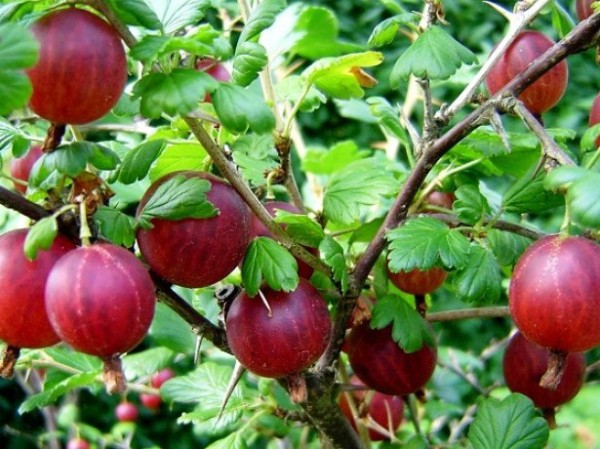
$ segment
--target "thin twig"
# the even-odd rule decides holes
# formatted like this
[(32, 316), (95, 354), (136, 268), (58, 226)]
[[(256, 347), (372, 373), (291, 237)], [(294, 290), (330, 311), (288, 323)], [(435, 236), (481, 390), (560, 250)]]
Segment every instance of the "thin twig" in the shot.
[(495, 306), (494, 307), (472, 308), (427, 313), (426, 319), (431, 322), (439, 322), (460, 320), (478, 318), (495, 318), (510, 317), (510, 311), (508, 306)]

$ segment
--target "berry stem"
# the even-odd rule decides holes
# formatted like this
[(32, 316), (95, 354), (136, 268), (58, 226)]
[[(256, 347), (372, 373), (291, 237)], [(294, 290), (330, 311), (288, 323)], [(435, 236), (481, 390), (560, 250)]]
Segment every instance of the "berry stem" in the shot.
[(112, 394), (117, 393), (121, 394), (125, 393), (127, 387), (125, 377), (122, 368), (121, 360), (119, 356), (113, 356), (115, 357), (110, 357), (103, 360), (104, 364), (104, 368), (103, 377), (107, 393)]
[(556, 390), (562, 379), (566, 368), (567, 356), (566, 352), (551, 350), (550, 349), (547, 370), (542, 377), (539, 384), (541, 387), (553, 390)]
[(544, 418), (547, 422), (550, 429), (556, 429), (557, 427), (556, 419), (555, 414), (555, 409), (553, 408), (545, 408), (541, 410)]
[(20, 348), (11, 345), (7, 345), (2, 354), (2, 357), (0, 363), (0, 377), (8, 379), (12, 378), (14, 375), (14, 369), (20, 354)]
[(87, 209), (85, 201), (85, 198), (81, 201), (79, 211), (80, 209), (80, 238), (83, 246), (91, 246), (90, 238), (92, 237), (92, 234), (88, 224), (87, 215)]
[(415, 294), (414, 296), (415, 300), (415, 304), (417, 312), (424, 318), (426, 317), (427, 310), (427, 306), (425, 298), (425, 295), (419, 294)]

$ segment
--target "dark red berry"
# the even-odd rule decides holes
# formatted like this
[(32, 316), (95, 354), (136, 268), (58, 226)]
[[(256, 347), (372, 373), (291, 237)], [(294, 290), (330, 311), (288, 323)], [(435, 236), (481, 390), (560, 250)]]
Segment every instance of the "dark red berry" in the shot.
[(39, 251), (36, 259), (32, 261), (28, 260), (24, 253), (24, 243), (29, 229), (19, 229), (7, 232), (0, 237), (0, 340), (12, 346), (20, 348), (36, 348), (50, 346), (61, 340), (51, 325), (46, 312), (44, 300), (44, 294), (49, 273), (58, 261), (65, 255), (75, 249), (75, 245), (67, 238), (59, 234), (55, 239), (51, 247), (47, 250)]
[(388, 270), (388, 276), (391, 282), (399, 289), (405, 292), (417, 295), (424, 295), (433, 292), (443, 284), (447, 276), (447, 272), (441, 268), (436, 267), (434, 268), (424, 270), (414, 269), (410, 271), (399, 271), (398, 273), (394, 273)]
[(30, 105), (34, 112), (51, 122), (65, 124), (80, 124), (90, 122), (103, 116), (117, 103), (123, 91), (127, 77), (127, 68), (125, 52), (119, 35), (106, 21), (88, 11), (72, 8), (68, 8), (55, 11), (43, 17), (32, 25), (31, 31), (40, 43), (40, 56), (35, 66), (27, 71), (33, 90)]
[(138, 417), (138, 410), (136, 406), (130, 402), (120, 402), (115, 409), (115, 415), (118, 421), (123, 422), (135, 422)]
[[(352, 394), (357, 410), (359, 419), (364, 419), (365, 425), (368, 425), (368, 418), (370, 418), (382, 427), (393, 432), (399, 428), (404, 416), (404, 403), (401, 397), (397, 396), (392, 396), (363, 389), (365, 390), (353, 390), (349, 392), (342, 393), (339, 397), (338, 402), (342, 411), (356, 431), (357, 427), (348, 399), (348, 395)], [(371, 441), (382, 441), (389, 440), (388, 435), (373, 429), (369, 429), (369, 437)], [(364, 384), (358, 377), (354, 376), (350, 379), (351, 384), (355, 386), (368, 388)]]
[(123, 248), (110, 244), (97, 244), (79, 248), (71, 252), (56, 264), (49, 275), (46, 287), (46, 306), (50, 321), (61, 339), (79, 351), (105, 358), (111, 358), (128, 351), (135, 347), (145, 336), (153, 318), (155, 303), (154, 285), (145, 267), (132, 253)]
[(565, 369), (561, 380), (556, 389), (543, 388), (539, 385), (542, 377), (546, 372), (548, 364), (548, 350), (526, 339), (521, 333), (517, 332), (510, 340), (505, 352), (503, 362), (504, 377), (507, 385), (511, 391), (521, 393), (531, 398), (536, 406), (543, 409), (556, 407), (569, 401), (578, 393), (584, 383), (586, 366), (584, 354), (580, 353), (571, 353), (567, 356)]
[[(26, 182), (28, 181), (32, 168), (35, 163), (43, 154), (41, 146), (36, 146), (31, 147), (27, 153), (21, 157), (11, 160), (10, 165), (10, 173), (13, 178)], [(28, 186), (14, 182), (14, 187), (22, 193), (26, 192)]]
[[(530, 30), (521, 32), (509, 46), (487, 76), (486, 83), (489, 90), (492, 95), (496, 93), (510, 81), (522, 72), (536, 59), (553, 46), (554, 42), (542, 33)], [(538, 115), (552, 108), (562, 97), (566, 89), (568, 81), (568, 69), (566, 61), (561, 61), (538, 79), (520, 94), (519, 98), (531, 112)]]
[(170, 368), (166, 368), (152, 375), (150, 379), (150, 385), (155, 388), (159, 388), (167, 381), (174, 377), (175, 377), (175, 372)]
[(243, 292), (233, 301), (227, 313), (226, 322), (227, 339), (232, 352), (243, 366), (252, 372), (261, 376), (275, 378), (283, 377), (306, 369), (318, 359), (327, 346), (332, 330), (332, 325), (327, 306), (320, 294), (309, 282), (301, 278), (297, 289), (289, 293), (276, 291), (266, 287), (261, 289), (270, 311), (258, 295), (252, 298)]
[(519, 330), (530, 340), (546, 348), (561, 352), (583, 352), (600, 345), (600, 265), (600, 245), (581, 237), (550, 235), (535, 242), (522, 255), (514, 269), (509, 288), (509, 302), (511, 314)]
[[(210, 58), (204, 58), (200, 59), (196, 62), (196, 67), (197, 69), (205, 72), (210, 75), (218, 81), (227, 82), (232, 78), (229, 72), (222, 63), (214, 59)], [(212, 100), (210, 94), (206, 94), (204, 100), (206, 102), (211, 102)]]
[(140, 400), (143, 405), (147, 408), (152, 409), (150, 410), (155, 410), (159, 409), (162, 402), (161, 396), (157, 394), (151, 394), (141, 393), (140, 396)]
[(211, 184), (211, 188), (206, 197), (219, 211), (218, 215), (210, 218), (191, 218), (179, 220), (153, 219), (151, 229), (138, 229), (137, 240), (142, 254), (154, 272), (167, 281), (186, 287), (195, 288), (204, 287), (215, 283), (223, 279), (241, 263), (250, 239), (250, 227), (251, 217), (250, 210), (234, 188), (223, 180), (205, 172), (185, 171), (171, 173), (161, 178), (153, 184), (143, 197), (138, 208), (138, 214), (157, 188), (166, 181), (177, 175), (207, 179)]
[(433, 191), (426, 197), (426, 203), (424, 206), (425, 210), (427, 210), (429, 206), (434, 206), (446, 209), (452, 210), (453, 203), (455, 199), (455, 194), (451, 192)]
[(424, 387), (433, 374), (437, 359), (437, 348), (424, 345), (418, 351), (411, 353), (405, 353), (392, 338), (391, 326), (381, 329), (371, 329), (370, 322), (366, 321), (352, 328), (346, 340), (346, 351), (349, 357), (350, 364), (355, 374), (368, 386), (384, 394), (404, 396), (416, 392)]
[(594, 12), (592, 5), (596, 0), (576, 0), (576, 8), (577, 14), (580, 20), (584, 20), (591, 16)]
[[(590, 127), (600, 123), (600, 93), (594, 99), (591, 108), (589, 116), (589, 125)], [(595, 144), (597, 148), (600, 146), (600, 136), (596, 138)]]

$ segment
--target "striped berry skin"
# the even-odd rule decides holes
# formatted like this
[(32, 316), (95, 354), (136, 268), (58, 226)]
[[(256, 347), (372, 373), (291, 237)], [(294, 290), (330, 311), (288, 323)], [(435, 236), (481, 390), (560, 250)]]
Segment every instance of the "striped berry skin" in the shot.
[(600, 265), (600, 245), (582, 237), (551, 235), (538, 240), (525, 251), (515, 266), (509, 288), (509, 304), (512, 317), (517, 327), (525, 337), (543, 347), (562, 352), (583, 352), (600, 345)]
[(425, 344), (418, 351), (407, 353), (401, 349), (391, 336), (392, 326), (381, 329), (371, 329), (369, 321), (364, 321), (352, 329), (346, 340), (346, 351), (349, 357), (350, 364), (355, 374), (369, 387), (384, 394), (404, 396), (416, 392), (425, 386), (433, 374), (437, 360), (437, 347), (431, 347)]
[[(554, 45), (553, 41), (545, 35), (539, 32), (528, 30), (520, 33), (509, 46), (501, 57), (491, 70), (486, 79), (487, 87), (492, 95), (499, 91), (505, 85), (522, 72), (537, 58)], [(561, 61), (523, 91), (518, 97), (531, 113), (539, 115), (556, 105), (563, 95), (566, 89), (568, 81), (568, 67), (566, 61)]]
[(441, 268), (436, 267), (424, 270), (416, 269), (408, 271), (400, 271), (395, 273), (388, 269), (388, 277), (393, 284), (399, 289), (405, 292), (416, 295), (424, 295), (433, 292), (443, 284), (447, 276), (447, 272)]
[(127, 65), (125, 52), (119, 34), (104, 20), (90, 12), (74, 8), (68, 8), (55, 11), (43, 17), (32, 25), (31, 31), (40, 43), (40, 53), (38, 63), (26, 72), (32, 84), (33, 92), (30, 101), (30, 106), (35, 113), (51, 122), (65, 124), (79, 124), (91, 122), (105, 115), (118, 101), (124, 89), (127, 78)]
[(110, 358), (128, 351), (136, 346), (145, 336), (153, 318), (155, 303), (154, 286), (148, 273), (143, 265), (132, 253), (121, 247), (104, 243), (79, 248), (61, 259), (51, 271), (46, 287), (46, 306), (51, 324), (61, 339), (79, 351), (104, 358)]
[[(29, 178), (32, 169), (37, 160), (41, 158), (43, 154), (41, 146), (37, 145), (31, 147), (27, 153), (21, 157), (11, 160), (10, 165), (10, 173), (13, 178), (27, 182)], [(14, 183), (14, 187), (23, 194), (26, 193), (27, 186), (22, 184)]]
[(251, 298), (244, 291), (234, 299), (228, 311), (226, 319), (227, 340), (232, 352), (243, 366), (252, 372), (263, 377), (278, 378), (303, 371), (311, 365), (321, 356), (328, 344), (332, 330), (332, 325), (327, 306), (320, 294), (309, 282), (301, 278), (297, 289), (289, 293), (263, 288), (261, 290), (271, 310), (271, 314), (259, 296)]
[(521, 333), (517, 332), (508, 343), (503, 360), (503, 370), (506, 383), (511, 391), (521, 393), (529, 397), (537, 407), (544, 409), (553, 408), (569, 401), (577, 395), (585, 380), (586, 363), (583, 353), (569, 353), (566, 360), (566, 368), (556, 389), (543, 388), (539, 385), (541, 379), (548, 367), (548, 350), (526, 339)]
[(141, 253), (153, 271), (165, 280), (184, 287), (197, 288), (208, 286), (222, 280), (241, 263), (250, 240), (251, 218), (250, 210), (235, 189), (223, 180), (208, 173), (192, 171), (177, 171), (164, 176), (152, 184), (141, 200), (138, 209), (138, 215), (159, 186), (176, 175), (206, 179), (212, 184), (206, 195), (207, 199), (219, 210), (218, 215), (208, 218), (189, 218), (178, 220), (171, 220), (155, 218), (151, 220), (152, 229), (138, 229), (137, 240)]
[(71, 251), (75, 249), (75, 245), (67, 238), (59, 234), (50, 248), (39, 252), (35, 260), (29, 261), (25, 256), (23, 246), (29, 229), (18, 229), (6, 233), (0, 236), (0, 340), (17, 348), (37, 348), (50, 346), (60, 341), (59, 337), (53, 329), (49, 321), (44, 304), (44, 292), (49, 273), (58, 260)]
[(576, 5), (576, 11), (578, 16), (580, 20), (584, 20), (591, 16), (594, 12), (594, 11), (591, 5), (595, 0), (577, 0)]

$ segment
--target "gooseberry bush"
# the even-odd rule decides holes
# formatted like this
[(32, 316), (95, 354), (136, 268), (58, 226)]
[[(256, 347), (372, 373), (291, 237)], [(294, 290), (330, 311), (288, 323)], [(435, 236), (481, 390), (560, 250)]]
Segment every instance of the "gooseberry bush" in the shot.
[(0, 376), (0, 447), (183, 448), (469, 448), (482, 449), (591, 448), (600, 444), (598, 368), (600, 303), (600, 135), (596, 57), (600, 20), (591, 1), (382, 0), (375, 2), (152, 0), (10, 1), (0, 4), (0, 217)]

